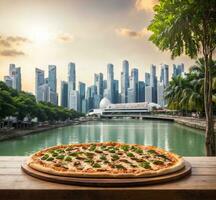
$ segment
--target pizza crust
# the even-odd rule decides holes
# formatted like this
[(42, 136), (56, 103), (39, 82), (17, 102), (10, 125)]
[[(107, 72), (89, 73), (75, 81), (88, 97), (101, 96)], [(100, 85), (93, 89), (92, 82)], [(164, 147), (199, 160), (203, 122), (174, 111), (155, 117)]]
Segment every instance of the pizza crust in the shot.
[[(107, 171), (103, 172), (99, 171), (93, 172), (71, 171), (60, 171), (50, 167), (46, 167), (46, 166), (37, 162), (35, 162), (35, 156), (47, 151), (50, 150), (58, 148), (70, 146), (68, 145), (59, 145), (61, 146), (56, 146), (45, 149), (38, 152), (29, 157), (27, 161), (28, 166), (29, 166), (34, 169), (45, 173), (59, 176), (78, 177), (82, 177), (103, 178), (128, 178), (149, 177), (159, 176), (163, 175), (173, 173), (185, 167), (184, 159), (181, 157), (173, 153), (169, 152), (167, 153), (172, 157), (173, 157), (177, 160), (175, 164), (166, 168), (163, 168), (156, 171), (150, 170), (142, 171), (138, 173), (124, 173), (120, 171), (117, 173), (112, 173), (112, 171), (108, 172)], [(113, 145), (114, 143), (112, 142), (107, 142), (105, 143), (95, 143), (93, 144), (99, 145)], [(156, 149), (162, 152), (168, 152), (164, 150), (163, 149), (152, 146), (148, 146), (152, 149)], [(93, 143), (88, 143), (90, 144), (74, 144), (76, 145), (73, 145), (78, 147), (92, 144)], [(145, 146), (134, 144), (131, 144), (136, 146), (143, 149), (146, 147)], [(115, 143), (116, 144), (120, 144), (121, 146), (121, 143)], [(128, 144), (126, 145), (132, 145)]]

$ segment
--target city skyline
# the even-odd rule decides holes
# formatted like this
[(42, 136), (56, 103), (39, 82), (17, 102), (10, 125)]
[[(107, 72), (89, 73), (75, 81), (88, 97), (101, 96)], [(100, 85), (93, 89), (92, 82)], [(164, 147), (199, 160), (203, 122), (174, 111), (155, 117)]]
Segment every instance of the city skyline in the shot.
[[(160, 66), (160, 76), (157, 76), (156, 69), (156, 65), (151, 64), (150, 68), (150, 72), (145, 72), (145, 79), (139, 79), (139, 70), (136, 68), (132, 68), (127, 60), (123, 60), (122, 65), (121, 80), (115, 79), (115, 68), (113, 64), (109, 63), (107, 65), (107, 76), (100, 72), (96, 73), (92, 76), (94, 80), (93, 84), (89, 86), (77, 79), (76, 74), (76, 65), (73, 61), (68, 64), (68, 68), (67, 79), (61, 80), (61, 90), (57, 91), (57, 69), (56, 65), (48, 65), (48, 77), (45, 77), (45, 71), (35, 67), (35, 92), (36, 100), (39, 101), (50, 102), (56, 105), (59, 105), (85, 113), (92, 109), (99, 108), (100, 101), (105, 97), (112, 103), (123, 103), (148, 102), (157, 103), (163, 107), (166, 104), (163, 96), (164, 88), (168, 85), (170, 77), (169, 76), (169, 65), (165, 64)], [(21, 68), (16, 68), (16, 64), (9, 64), (9, 75), (4, 76), (4, 80), (7, 85), (19, 91), (21, 90)], [(179, 64), (172, 64), (172, 77), (185, 73), (184, 68), (185, 68), (183, 63)]]
[(92, 70), (99, 71), (106, 75), (106, 64), (110, 62), (115, 66), (116, 79), (121, 80), (121, 61), (125, 59), (129, 60), (131, 66), (138, 69), (140, 74), (144, 74), (144, 70), (149, 71), (151, 62), (158, 66), (162, 63), (170, 65), (174, 62), (177, 63), (184, 63), (188, 68), (195, 62), (184, 56), (172, 61), (168, 52), (160, 52), (148, 39), (150, 34), (147, 28), (153, 16), (152, 8), (156, 1), (150, 0), (114, 0), (106, 1), (92, 0), (86, 1), (64, 0), (60, 1), (56, 0), (43, 2), (39, 1), (32, 1), (20, 0), (16, 4), (11, 0), (0, 2), (0, 22), (4, 28), (0, 33), (0, 80), (3, 80), (3, 76), (8, 72), (7, 68), (10, 63), (15, 63), (22, 67), (23, 83), (23, 90), (33, 92), (35, 83), (33, 78), (35, 66), (36, 67), (46, 71), (48, 65), (54, 64), (58, 67), (57, 72), (57, 86), (59, 92), (60, 86), (60, 80), (64, 80), (67, 72), (67, 64), (71, 61), (76, 62), (77, 68), (77, 78), (88, 85), (92, 85), (92, 79), (89, 75)]

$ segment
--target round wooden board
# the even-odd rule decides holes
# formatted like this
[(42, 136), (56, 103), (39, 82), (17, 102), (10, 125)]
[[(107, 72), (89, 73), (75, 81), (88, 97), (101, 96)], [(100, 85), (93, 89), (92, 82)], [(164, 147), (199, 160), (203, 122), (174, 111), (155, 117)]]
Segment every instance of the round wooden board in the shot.
[(176, 180), (182, 178), (191, 173), (191, 165), (189, 162), (185, 161), (185, 167), (182, 169), (176, 172), (169, 174), (155, 177), (141, 178), (90, 178), (70, 177), (66, 177), (53, 175), (40, 172), (31, 168), (24, 163), (21, 167), (24, 172), (31, 176), (44, 180), (57, 183), (68, 184), (73, 185), (88, 186), (107, 187), (111, 187), (132, 186), (137, 186), (154, 184), (158, 184), (162, 183)]

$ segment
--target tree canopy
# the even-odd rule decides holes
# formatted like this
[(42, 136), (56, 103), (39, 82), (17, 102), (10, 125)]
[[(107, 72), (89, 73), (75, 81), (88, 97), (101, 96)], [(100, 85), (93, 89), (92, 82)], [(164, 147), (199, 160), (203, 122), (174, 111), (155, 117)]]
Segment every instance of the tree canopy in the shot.
[(43, 102), (36, 102), (35, 96), (33, 94), (25, 92), (18, 92), (15, 90), (11, 88), (6, 86), (5, 82), (0, 81), (0, 120), (4, 119), (4, 118), (9, 116), (13, 116), (17, 117), (18, 120), (23, 120), (26, 116), (30, 119), (37, 117), (39, 121), (55, 121), (59, 120), (63, 121), (67, 119), (72, 119), (81, 116), (82, 114), (77, 112), (73, 110), (69, 110), (66, 108), (59, 106), (57, 106), (51, 103)]

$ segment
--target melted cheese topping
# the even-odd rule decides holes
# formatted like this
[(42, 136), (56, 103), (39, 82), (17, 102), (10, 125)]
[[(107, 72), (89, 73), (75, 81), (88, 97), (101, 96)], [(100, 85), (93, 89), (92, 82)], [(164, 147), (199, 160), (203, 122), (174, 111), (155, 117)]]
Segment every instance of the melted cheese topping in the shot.
[(167, 151), (161, 152), (157, 150), (153, 150), (150, 148), (142, 149), (137, 145), (127, 145), (123, 144), (109, 145), (104, 146), (103, 144), (101, 145), (89, 144), (83, 147), (79, 146), (68, 145), (68, 147), (57, 147), (53, 150), (52, 148), (42, 152), (40, 156), (36, 159), (41, 162), (50, 167), (54, 167), (60, 170), (76, 171), (91, 172), (95, 172), (112, 171), (112, 173), (125, 172), (131, 172), (152, 170), (155, 171), (172, 165), (176, 162), (175, 158), (171, 157)]

